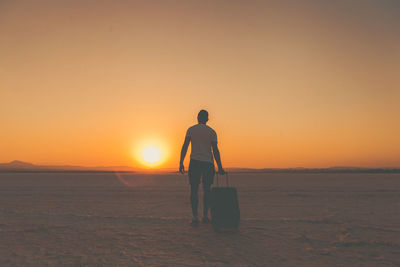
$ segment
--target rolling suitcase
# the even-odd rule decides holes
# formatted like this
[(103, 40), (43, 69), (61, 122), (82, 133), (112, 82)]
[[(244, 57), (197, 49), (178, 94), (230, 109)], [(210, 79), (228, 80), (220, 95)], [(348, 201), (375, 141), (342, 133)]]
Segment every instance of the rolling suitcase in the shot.
[(240, 219), (240, 213), (237, 192), (236, 188), (232, 187), (229, 187), (229, 178), (226, 172), (226, 187), (219, 186), (219, 178), (217, 173), (217, 186), (213, 187), (211, 191), (211, 210), (212, 224), (213, 228), (217, 231), (231, 230), (235, 230), (238, 228)]

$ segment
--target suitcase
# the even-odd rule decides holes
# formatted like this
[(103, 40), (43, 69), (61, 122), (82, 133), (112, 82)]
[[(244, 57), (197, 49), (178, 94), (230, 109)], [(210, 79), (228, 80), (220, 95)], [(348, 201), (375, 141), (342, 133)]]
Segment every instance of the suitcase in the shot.
[(237, 192), (236, 188), (232, 187), (229, 187), (229, 178), (227, 173), (226, 176), (226, 187), (219, 187), (219, 178), (217, 173), (217, 186), (213, 187), (211, 191), (211, 210), (212, 224), (213, 228), (217, 231), (231, 230), (235, 230), (238, 228), (240, 219), (240, 213)]

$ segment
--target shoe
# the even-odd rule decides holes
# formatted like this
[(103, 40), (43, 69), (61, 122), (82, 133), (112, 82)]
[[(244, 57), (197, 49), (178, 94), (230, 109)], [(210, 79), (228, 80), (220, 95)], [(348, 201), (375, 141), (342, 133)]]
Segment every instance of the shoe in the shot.
[(197, 218), (193, 218), (190, 224), (191, 226), (196, 227), (199, 225), (199, 220)]
[(202, 223), (207, 224), (209, 224), (210, 223), (210, 219), (207, 217), (203, 217), (202, 222)]

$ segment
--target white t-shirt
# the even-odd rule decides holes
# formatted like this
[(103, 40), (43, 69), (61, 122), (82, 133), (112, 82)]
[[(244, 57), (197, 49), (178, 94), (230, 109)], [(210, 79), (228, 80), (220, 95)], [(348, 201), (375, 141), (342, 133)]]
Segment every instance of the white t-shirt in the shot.
[(217, 135), (215, 131), (210, 127), (205, 124), (200, 123), (191, 127), (187, 130), (186, 137), (190, 137), (191, 141), (191, 153), (190, 158), (196, 160), (209, 162), (213, 163), (213, 156), (211, 150), (211, 142), (217, 142)]

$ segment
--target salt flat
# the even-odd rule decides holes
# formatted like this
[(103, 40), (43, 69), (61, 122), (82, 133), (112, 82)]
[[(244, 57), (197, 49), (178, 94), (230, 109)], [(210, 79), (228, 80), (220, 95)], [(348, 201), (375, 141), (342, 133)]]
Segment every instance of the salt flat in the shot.
[(215, 233), (208, 224), (195, 229), (189, 226), (190, 214), (187, 176), (175, 174), (155, 175), (117, 175), (109, 173), (92, 174), (88, 173), (0, 173), (0, 266), (32, 265), (115, 266), (119, 265), (142, 266), (358, 266), (400, 266), (400, 174), (232, 174), (230, 182), (238, 188), (242, 219), (239, 232), (231, 234)]

